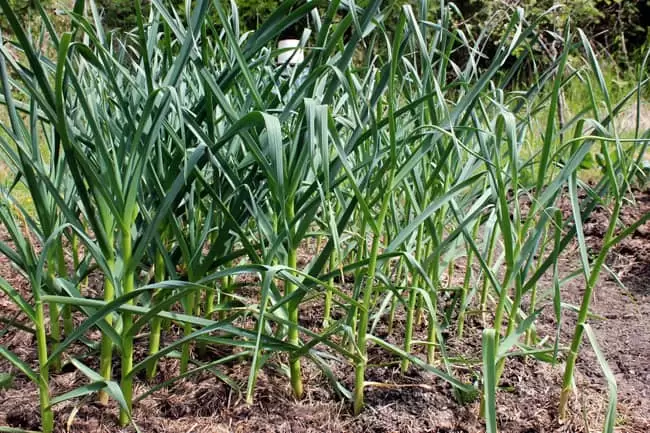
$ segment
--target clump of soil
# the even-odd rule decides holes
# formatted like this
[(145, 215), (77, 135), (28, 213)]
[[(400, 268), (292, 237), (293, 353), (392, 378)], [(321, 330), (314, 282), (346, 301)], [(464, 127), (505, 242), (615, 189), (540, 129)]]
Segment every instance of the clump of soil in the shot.
[[(308, 361), (304, 362), (305, 397), (297, 402), (291, 395), (287, 379), (269, 364), (260, 374), (253, 404), (247, 405), (242, 394), (208, 373), (170, 384), (143, 399), (135, 407), (134, 418), (141, 431), (150, 433), (301, 432), (404, 432), (471, 433), (484, 431), (477, 399), (459, 405), (450, 386), (431, 374), (413, 368), (405, 375), (400, 374), (398, 360), (371, 346), (369, 354), (373, 367), (368, 370), (367, 380), (377, 384), (367, 387), (365, 412), (356, 417), (352, 416), (349, 404), (337, 395), (322, 372)], [(650, 226), (648, 222), (612, 251), (607, 263), (611, 273), (603, 275), (595, 291), (590, 322), (618, 383), (618, 431), (629, 433), (650, 432), (647, 415), (650, 411), (650, 342), (644, 320), (650, 313)], [(601, 431), (607, 403), (607, 387), (599, 364), (585, 339), (576, 372), (577, 391), (570, 402), (571, 418), (562, 424), (557, 420), (557, 406), (563, 368), (525, 358), (509, 358), (503, 375), (497, 405), (500, 431), (508, 433), (577, 432)], [(56, 405), (57, 432), (127, 432), (133, 428), (121, 429), (117, 426), (115, 403), (103, 408), (91, 396)], [(29, 430), (39, 430), (38, 396), (36, 387), (20, 374), (16, 374), (11, 389), (0, 390), (0, 425)], [(448, 354), (456, 360), (453, 373), (470, 381), (478, 376), (481, 366), (481, 319), (470, 314), (462, 340), (449, 334), (447, 344)], [(0, 343), (32, 365), (37, 361), (32, 334), (0, 323)], [(52, 376), (52, 393), (58, 395), (88, 382), (77, 370), (65, 370)], [(598, 248), (606, 227), (606, 209), (598, 209), (584, 227), (591, 248)], [(624, 209), (621, 219), (626, 224), (650, 211), (650, 193), (638, 190), (635, 202)], [(577, 277), (562, 287), (563, 302), (579, 306), (584, 289), (584, 282)], [(0, 256), (0, 274), (23, 294), (30, 292), (21, 275)], [(220, 372), (245, 389), (249, 366), (240, 363), (221, 367)], [(554, 335), (557, 324), (552, 308), (546, 308), (538, 318), (537, 329), (540, 334)], [(575, 325), (575, 314), (566, 308), (562, 314), (561, 343), (567, 345)], [(332, 363), (333, 372), (346, 386), (351, 387), (354, 372), (348, 363)], [(162, 360), (156, 384), (174, 377), (178, 371), (177, 360)], [(318, 329), (319, 305), (301, 310), (302, 325)], [(579, 267), (577, 250), (567, 252), (560, 263), (564, 275)], [(9, 300), (0, 294), (1, 317), (24, 320)], [(388, 341), (399, 343), (403, 334), (403, 317), (399, 317)], [(134, 393), (141, 395), (153, 386), (138, 378)], [(0, 359), (0, 372), (15, 372), (6, 361)], [(538, 292), (548, 294), (551, 281), (547, 277)], [(427, 328), (424, 324), (417, 331), (416, 339), (425, 337)], [(137, 341), (139, 352), (146, 350), (146, 339)], [(541, 296), (540, 305), (550, 304), (550, 297)]]

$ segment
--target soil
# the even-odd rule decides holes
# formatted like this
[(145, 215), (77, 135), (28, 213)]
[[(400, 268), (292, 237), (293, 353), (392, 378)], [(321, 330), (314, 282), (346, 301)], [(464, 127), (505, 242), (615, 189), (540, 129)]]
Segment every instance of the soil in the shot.
[[(485, 431), (479, 415), (479, 402), (457, 403), (449, 386), (432, 375), (412, 368), (403, 376), (396, 360), (374, 346), (368, 351), (372, 366), (368, 371), (367, 380), (384, 385), (367, 387), (365, 411), (355, 418), (348, 403), (338, 396), (318, 368), (305, 361), (303, 370), (306, 394), (300, 402), (292, 398), (286, 377), (270, 366), (261, 371), (253, 405), (246, 404), (243, 395), (209, 374), (177, 382), (144, 398), (135, 406), (134, 419), (142, 432), (202, 433), (249, 432), (406, 432), (471, 433)], [(650, 341), (644, 319), (650, 312), (650, 221), (613, 250), (607, 260), (608, 272), (604, 272), (593, 296), (590, 323), (618, 384), (618, 432), (641, 433), (650, 431)], [(601, 431), (607, 404), (607, 386), (599, 363), (585, 337), (576, 370), (576, 391), (571, 399), (569, 420), (558, 422), (557, 409), (563, 366), (539, 362), (528, 358), (508, 357), (497, 399), (499, 428), (501, 432), (524, 433)], [(56, 405), (56, 432), (123, 432), (116, 426), (116, 405), (101, 406), (91, 396)], [(0, 389), (0, 426), (31, 430), (39, 429), (38, 396), (35, 386), (20, 374), (16, 374), (9, 389)], [(482, 321), (478, 314), (469, 314), (463, 339), (447, 334), (447, 354), (456, 360), (453, 374), (469, 379), (480, 370)], [(33, 366), (36, 356), (33, 335), (0, 322), (0, 343)], [(551, 276), (545, 276), (538, 290), (538, 306), (545, 306), (536, 324), (538, 335), (554, 335), (558, 323), (552, 309)], [(58, 395), (88, 382), (77, 370), (64, 368), (63, 372), (52, 375), (52, 393)], [(600, 208), (584, 226), (590, 248), (599, 249), (605, 229), (607, 209)], [(636, 191), (636, 200), (624, 209), (621, 220), (628, 223), (650, 211), (650, 191)], [(575, 278), (562, 287), (563, 302), (579, 306), (584, 290), (583, 279)], [(0, 257), (0, 275), (23, 293), (28, 293), (24, 278), (12, 268), (4, 257)], [(565, 307), (561, 319), (561, 344), (568, 345), (577, 315)], [(239, 363), (223, 367), (222, 371), (245, 388), (248, 371), (247, 365)], [(563, 275), (568, 275), (579, 266), (577, 249), (574, 245), (562, 258), (560, 268)], [(318, 329), (319, 306), (306, 305), (300, 314), (303, 325)], [(178, 370), (178, 361), (167, 359), (160, 364), (158, 383), (175, 376)], [(401, 341), (403, 317), (398, 314), (395, 328), (390, 336), (380, 324), (376, 332), (395, 344)], [(352, 366), (334, 364), (332, 368), (337, 377), (349, 388), (353, 380)], [(0, 294), (0, 317), (21, 319), (14, 305)], [(136, 395), (145, 392), (150, 385), (138, 379), (135, 386)], [(15, 372), (6, 361), (0, 360), (0, 372)], [(415, 338), (424, 338), (427, 329), (423, 324)], [(147, 342), (138, 340), (139, 349), (143, 351)], [(95, 367), (96, 360), (87, 359), (88, 364)], [(453, 275), (463, 275), (460, 268)]]

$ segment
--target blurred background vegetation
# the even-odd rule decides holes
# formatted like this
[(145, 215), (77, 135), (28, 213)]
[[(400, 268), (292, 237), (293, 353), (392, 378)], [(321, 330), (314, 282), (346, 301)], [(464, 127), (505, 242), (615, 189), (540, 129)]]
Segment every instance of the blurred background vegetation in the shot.
[[(650, 0), (568, 0), (561, 2), (554, 0), (458, 0), (454, 2), (458, 9), (457, 22), (476, 34), (487, 28), (497, 29), (489, 35), (492, 42), (497, 42), (500, 36), (499, 30), (511, 15), (514, 8), (522, 6), (530, 20), (543, 15), (543, 28), (550, 33), (559, 31), (569, 17), (575, 26), (582, 28), (589, 36), (602, 53), (606, 53), (618, 66), (624, 68), (638, 58), (647, 44), (650, 19)], [(96, 0), (98, 6), (102, 9), (106, 28), (127, 31), (135, 26), (135, 18), (133, 0)], [(243, 30), (253, 30), (275, 10), (281, 0), (236, 0), (239, 11), (240, 25)], [(429, 17), (436, 17), (440, 1), (402, 0), (384, 2), (384, 13), (396, 15), (404, 3), (411, 3), (415, 10), (421, 10), (423, 2), (428, 5)], [(8, 0), (14, 9), (27, 19), (36, 17), (35, 0)], [(69, 7), (70, 0), (41, 0), (41, 4), (53, 12), (58, 8)], [(185, 14), (186, 0), (165, 0), (174, 5), (181, 16)], [(6, 30), (6, 23), (0, 16), (0, 27)], [(360, 0), (356, 3), (362, 7), (367, 0)], [(554, 8), (552, 12), (546, 13), (550, 8)], [(302, 29), (292, 29), (298, 33)]]

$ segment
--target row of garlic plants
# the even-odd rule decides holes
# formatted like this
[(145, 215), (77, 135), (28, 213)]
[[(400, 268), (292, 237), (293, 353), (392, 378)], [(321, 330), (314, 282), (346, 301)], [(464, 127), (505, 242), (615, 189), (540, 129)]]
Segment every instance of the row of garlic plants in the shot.
[[(0, 2), (15, 37), (11, 50), (2, 42), (0, 65), (2, 101), (8, 115), (0, 141), (15, 181), (3, 187), (0, 218), (10, 240), (0, 242), (0, 250), (28, 279), (32, 292), (23, 294), (1, 279), (0, 288), (21, 310), (37, 342), (38, 365), (31, 365), (0, 345), (0, 354), (39, 386), (43, 432), (53, 431), (53, 405), (91, 392), (118, 401), (122, 426), (131, 422), (133, 404), (157, 389), (207, 369), (232, 386), (236, 385), (218, 366), (244, 361), (251, 369), (245, 395), (251, 402), (258, 372), (269, 362), (288, 362), (287, 375), (296, 398), (303, 396), (302, 363), (308, 361), (320, 369), (358, 414), (363, 409), (369, 346), (378, 346), (400, 359), (402, 372), (415, 365), (449, 382), (462, 402), (480, 391), (487, 429), (496, 430), (494, 396), (508, 355), (531, 356), (548, 363), (566, 353), (566, 371), (559, 411), (565, 417), (575, 362), (585, 330), (589, 301), (608, 250), (646, 219), (621, 229), (617, 218), (648, 145), (639, 132), (624, 140), (612, 120), (629, 99), (639, 98), (646, 78), (622, 101), (611, 101), (596, 58), (583, 34), (564, 30), (561, 55), (534, 75), (534, 85), (520, 92), (515, 81), (524, 65), (535, 65), (536, 28), (518, 9), (490, 59), (485, 57), (488, 29), (476, 37), (457, 24), (454, 5), (442, 5), (439, 16), (426, 16), (426, 0), (416, 11), (405, 5), (394, 33), (386, 31), (379, 0), (362, 8), (353, 3), (286, 1), (256, 32), (241, 34), (234, 4), (197, 0), (184, 21), (159, 0), (153, 0), (147, 16), (136, 1), (137, 28), (122, 37), (103, 31), (96, 2), (78, 0), (70, 15), (71, 31), (58, 35), (39, 3), (43, 28), (38, 32), (24, 30), (6, 0)], [(542, 275), (553, 274), (553, 302), (560, 327), (563, 303), (559, 256), (577, 241), (587, 287), (571, 347), (535, 335), (537, 289)], [(444, 329), (462, 338), (468, 311), (480, 311), (485, 328), (482, 389), (460, 377), (445, 349)], [(300, 65), (278, 64), (274, 45), (284, 28), (306, 20), (312, 23), (300, 39), (308, 54)], [(588, 255), (581, 224), (598, 205), (613, 207), (602, 250), (593, 261)], [(562, 88), (579, 79), (593, 96), (573, 119), (558, 121)], [(89, 377), (89, 384), (59, 396), (50, 395), (49, 376), (67, 362)], [(133, 379), (141, 371), (155, 381), (158, 361), (165, 357), (180, 358), (179, 376), (134, 396)], [(578, 176), (582, 162), (594, 151), (604, 154), (604, 174), (597, 186), (584, 185)], [(404, 311), (403, 340), (397, 346), (375, 332), (381, 323), (394, 333), (394, 314)], [(322, 328), (302, 326), (299, 312), (323, 303)], [(352, 390), (331, 369), (339, 361), (349, 362), (356, 370)], [(148, 356), (134, 361), (136, 335), (147, 334)], [(13, 197), (16, 186), (26, 187), (34, 204), (32, 212)], [(207, 348), (218, 345), (236, 348), (230, 355), (206, 361)], [(240, 276), (257, 275), (255, 298), (245, 296)], [(456, 263), (465, 262), (460, 286), (451, 284)], [(91, 272), (102, 276), (102, 287), (85, 286)], [(558, 201), (568, 196), (573, 212), (562, 215)], [(426, 323), (426, 338), (418, 341), (414, 331), (421, 320)], [(173, 325), (183, 330), (178, 339), (161, 338)], [(100, 357), (96, 372), (82, 361), (88, 356)], [(586, 60), (577, 70), (570, 66), (570, 57), (580, 55)], [(101, 342), (86, 338), (90, 329), (101, 330)], [(313, 252), (305, 266), (299, 266), (298, 255)], [(119, 378), (113, 374), (115, 354), (119, 354)], [(218, 26), (206, 18), (217, 15)]]

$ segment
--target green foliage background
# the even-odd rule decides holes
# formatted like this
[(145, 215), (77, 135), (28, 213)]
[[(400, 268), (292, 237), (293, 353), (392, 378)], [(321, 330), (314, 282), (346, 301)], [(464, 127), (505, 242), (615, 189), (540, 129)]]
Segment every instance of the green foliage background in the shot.
[[(133, 5), (134, 0), (98, 0), (98, 4), (104, 9), (104, 20), (106, 27), (111, 28), (128, 29), (135, 26), (135, 17)], [(242, 28), (249, 30), (254, 29), (268, 16), (275, 10), (281, 0), (236, 0), (238, 7)], [(185, 0), (167, 0), (166, 3), (174, 5), (180, 16), (185, 16)], [(226, 7), (228, 2), (224, 2)], [(16, 0), (19, 1), (27, 1), (25, 0)]]
[[(475, 27), (490, 21), (504, 22), (511, 15), (513, 7), (522, 7), (531, 19), (543, 15), (543, 28), (549, 31), (560, 31), (569, 18), (574, 25), (583, 29), (598, 46), (620, 60), (622, 56), (626, 57), (631, 54), (637, 54), (648, 40), (648, 25), (650, 21), (650, 0), (568, 0), (561, 2), (553, 0), (463, 0), (459, 5), (465, 16), (471, 16), (470, 21)], [(544, 13), (555, 7), (552, 13)]]
[[(500, 35), (499, 30), (515, 8), (522, 7), (530, 19), (536, 18), (555, 6), (554, 11), (545, 15), (542, 28), (550, 32), (559, 30), (568, 19), (585, 31), (601, 50), (610, 54), (621, 64), (638, 54), (647, 43), (650, 18), (650, 0), (567, 0), (560, 2), (553, 0), (457, 0), (455, 3), (460, 13), (457, 19), (476, 34), (485, 28), (487, 23), (494, 24), (496, 29), (491, 36), (492, 40), (497, 41)], [(134, 0), (96, 0), (99, 6), (103, 10), (105, 26), (110, 29), (126, 30), (135, 27)], [(281, 0), (236, 0), (238, 7), (242, 30), (252, 30), (276, 9)], [(384, 4), (384, 12), (389, 15), (396, 15), (403, 4), (410, 3), (416, 12), (426, 5), (429, 19), (435, 19), (437, 11), (440, 6), (440, 1), (402, 0), (391, 1), (387, 0)], [(35, 0), (8, 0), (15, 10), (25, 16), (30, 14)], [(181, 16), (185, 14), (185, 0), (166, 0), (174, 5)], [(53, 9), (66, 3), (62, 0), (41, 0), (42, 5)], [(6, 30), (6, 24), (0, 16), (0, 27)], [(358, 0), (357, 3), (362, 7), (367, 0)], [(388, 18), (387, 23), (396, 22)]]
[[(601, 49), (621, 61), (638, 54), (648, 42), (650, 23), (650, 0), (566, 0), (562, 1), (552, 0), (456, 0), (454, 2), (463, 18), (458, 18), (476, 34), (487, 27), (499, 29), (493, 33), (491, 39), (496, 43), (501, 35), (505, 25), (517, 7), (523, 8), (530, 20), (543, 16), (541, 29), (551, 32), (555, 31), (561, 33), (564, 24), (570, 19), (573, 25), (582, 28)], [(390, 14), (397, 14), (403, 4), (411, 4), (415, 10), (420, 10), (423, 3), (418, 0), (385, 1), (385, 10)], [(429, 17), (435, 17), (440, 3), (436, 1), (428, 1)]]

